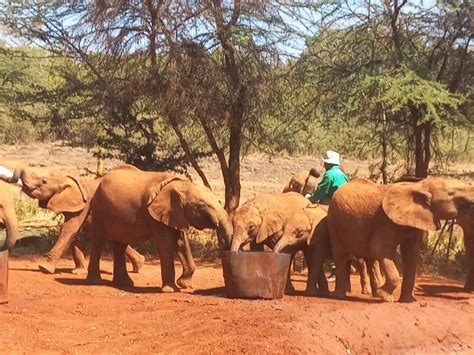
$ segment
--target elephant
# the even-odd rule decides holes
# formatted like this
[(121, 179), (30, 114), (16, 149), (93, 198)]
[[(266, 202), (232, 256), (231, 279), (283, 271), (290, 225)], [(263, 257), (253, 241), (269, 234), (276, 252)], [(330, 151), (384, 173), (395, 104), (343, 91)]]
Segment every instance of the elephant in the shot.
[[(283, 234), (273, 249), (274, 252), (282, 252), (303, 250), (305, 256), (308, 261), (308, 275), (306, 293), (310, 295), (321, 295), (325, 296), (329, 294), (326, 280), (323, 273), (323, 265), (324, 261), (332, 256), (329, 233), (327, 223), (327, 216), (328, 206), (325, 205), (313, 204), (291, 214), (286, 220), (283, 227)], [(360, 274), (362, 294), (370, 294), (369, 283), (370, 281), (364, 261), (362, 258), (354, 260)], [(381, 277), (380, 272), (376, 268), (376, 275), (378, 281)], [(315, 289), (318, 282), (319, 290)]]
[(298, 193), (294, 192), (286, 192), (288, 193), (266, 194), (261, 194), (246, 202), (231, 213), (232, 221), (234, 232), (232, 238), (231, 251), (239, 251), (243, 245), (250, 243), (252, 250), (263, 250), (265, 244), (273, 248), (277, 239), (281, 237), (283, 225), (288, 215), (307, 206), (310, 202), (305, 197)]
[(5, 184), (6, 183), (0, 181), (0, 225), (6, 229), (6, 238), (4, 243), (0, 247), (0, 251), (9, 250), (13, 248), (18, 238), (18, 224), (17, 217), (15, 211), (14, 205), (14, 201), (9, 185)]
[[(273, 252), (290, 252), (293, 258), (296, 252), (302, 250), (308, 265), (308, 277), (306, 291), (307, 294), (312, 295), (329, 296), (329, 291), (327, 281), (321, 268), (319, 273), (315, 275), (313, 266), (315, 263), (315, 258), (323, 261), (330, 252), (329, 239), (326, 220), (327, 212), (327, 206), (309, 204), (305, 207), (287, 216), (283, 224), (281, 236), (273, 248)], [(308, 238), (313, 234), (318, 234), (318, 240), (327, 241), (327, 243), (315, 243), (311, 248), (307, 243)], [(294, 289), (287, 286), (287, 290), (291, 291)], [(316, 287), (316, 282), (318, 285), (318, 290)]]
[(294, 175), (291, 179), (285, 186), (282, 192), (284, 193), (292, 191), (297, 192), (303, 195), (303, 196), (309, 193), (313, 193), (317, 186), (317, 180), (320, 176), (319, 172), (313, 168), (308, 171), (301, 171)]
[[(71, 271), (75, 274), (86, 273), (84, 254), (79, 247), (76, 236), (81, 232), (90, 234), (91, 225), (90, 208), (91, 201), (100, 182), (100, 178), (93, 180), (76, 178), (70, 175), (65, 176), (55, 172), (50, 173), (49, 176), (39, 176), (31, 170), (20, 167), (15, 169), (12, 177), (1, 178), (11, 183), (15, 183), (21, 178), (23, 192), (30, 197), (38, 200), (39, 206), (64, 215), (65, 219), (58, 238), (55, 244), (48, 254), (45, 262), (39, 265), (40, 270), (54, 275), (57, 262), (70, 246), (76, 267)], [(134, 272), (138, 272), (144, 263), (144, 257), (130, 247), (127, 247), (126, 253), (132, 264)]]
[(220, 249), (228, 248), (232, 234), (232, 226), (230, 218), (215, 195), (209, 188), (199, 185), (166, 172), (148, 172), (129, 166), (125, 168), (110, 171), (102, 178), (92, 203), (92, 248), (87, 277), (87, 282), (95, 284), (101, 282), (99, 267), (101, 248), (105, 240), (114, 241), (114, 271), (113, 282), (118, 285), (133, 286), (133, 282), (127, 273), (125, 266), (124, 248), (129, 243), (143, 241), (151, 238), (155, 240), (161, 262), (162, 292), (173, 292), (178, 290), (175, 281), (174, 256), (176, 249), (183, 264), (183, 272), (178, 281), (178, 285), (185, 287), (191, 283), (195, 267), (191, 253), (184, 252), (180, 255), (179, 250), (189, 251), (185, 230), (191, 226), (200, 230), (207, 228), (216, 229)]
[[(406, 182), (384, 185), (380, 185), (366, 179), (358, 178), (340, 187), (334, 194), (328, 210), (328, 223), (333, 254), (336, 264), (336, 289), (334, 295), (338, 298), (345, 298), (347, 289), (348, 271), (348, 261), (355, 255), (371, 260), (378, 260), (386, 275), (385, 283), (375, 291), (376, 295), (386, 301), (393, 301), (393, 293), (398, 284), (399, 274), (394, 262), (397, 245), (401, 246), (403, 279), (399, 302), (416, 302), (413, 293), (420, 243), (424, 230), (437, 230), (440, 226), (439, 220), (456, 218), (472, 208), (474, 201), (474, 191), (471, 185), (441, 178), (430, 178), (417, 182)], [(370, 280), (374, 280), (373, 270), (369, 267)]]
[(469, 292), (474, 292), (474, 208), (471, 207), (470, 209), (462, 211), (457, 218), (457, 222), (463, 230), (463, 236), (464, 240), (467, 276), (464, 287), (465, 290)]

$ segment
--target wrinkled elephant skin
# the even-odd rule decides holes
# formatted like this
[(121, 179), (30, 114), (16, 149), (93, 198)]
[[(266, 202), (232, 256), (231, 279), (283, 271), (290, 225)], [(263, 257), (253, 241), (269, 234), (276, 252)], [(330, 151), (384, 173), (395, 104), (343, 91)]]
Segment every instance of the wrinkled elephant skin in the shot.
[(129, 285), (133, 284), (126, 271), (123, 250), (123, 245), (147, 240), (153, 238), (156, 242), (161, 264), (162, 292), (172, 292), (178, 290), (175, 281), (174, 257), (176, 249), (183, 264), (183, 273), (178, 281), (179, 285), (190, 285), (195, 266), (189, 247), (185, 230), (191, 226), (200, 229), (208, 228), (216, 229), (219, 243), (222, 249), (229, 247), (232, 228), (230, 219), (214, 194), (207, 188), (177, 177), (169, 173), (143, 171), (131, 166), (113, 170), (103, 177), (92, 204), (92, 215), (93, 243), (87, 279), (90, 283), (100, 282), (99, 263), (101, 246), (105, 240), (114, 241), (114, 283), (122, 285)]
[(393, 293), (398, 283), (399, 274), (394, 262), (396, 247), (401, 245), (403, 277), (400, 302), (416, 302), (413, 293), (420, 243), (424, 230), (439, 230), (440, 220), (456, 218), (474, 205), (474, 191), (469, 185), (450, 180), (438, 178), (430, 178), (417, 182), (407, 182), (385, 185), (380, 185), (365, 179), (356, 179), (340, 187), (334, 194), (328, 213), (328, 220), (332, 249), (337, 268), (335, 297), (343, 298), (347, 289), (348, 270), (346, 266), (351, 257), (355, 255), (379, 261), (386, 274), (385, 284), (377, 290), (377, 295), (387, 301), (393, 301)]

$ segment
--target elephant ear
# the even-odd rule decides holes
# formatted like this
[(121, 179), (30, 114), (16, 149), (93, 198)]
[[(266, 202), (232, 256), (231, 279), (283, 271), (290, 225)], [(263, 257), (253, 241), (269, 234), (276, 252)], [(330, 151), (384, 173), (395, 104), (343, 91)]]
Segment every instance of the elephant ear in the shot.
[(424, 230), (438, 230), (440, 226), (439, 222), (435, 217), (431, 209), (431, 205), (432, 193), (421, 183), (395, 183), (385, 193), (382, 204), (384, 211), (392, 222), (400, 225), (412, 227)]
[(71, 176), (66, 176), (65, 181), (63, 185), (61, 190), (51, 197), (47, 203), (46, 208), (55, 212), (55, 213), (72, 212), (77, 212), (82, 211), (85, 207), (88, 200), (88, 196), (85, 190), (77, 179)]
[(262, 216), (262, 222), (259, 228), (256, 238), (256, 243), (258, 244), (266, 240), (270, 236), (282, 230), (283, 224), (285, 219), (283, 215), (279, 213), (269, 213)]
[(185, 213), (183, 204), (179, 193), (172, 182), (182, 181), (182, 182), (186, 181), (178, 177), (173, 177), (163, 181), (158, 184), (151, 187), (149, 191), (149, 196), (147, 206), (148, 211), (154, 219), (176, 230), (184, 230), (189, 227), (189, 223)]

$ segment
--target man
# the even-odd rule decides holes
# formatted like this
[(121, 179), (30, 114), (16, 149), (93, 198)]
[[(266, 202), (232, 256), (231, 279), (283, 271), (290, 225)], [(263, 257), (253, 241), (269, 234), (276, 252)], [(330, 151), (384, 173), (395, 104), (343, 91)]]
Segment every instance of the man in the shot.
[(340, 157), (338, 153), (334, 151), (327, 151), (325, 156), (322, 158), (326, 172), (323, 177), (322, 181), (318, 184), (317, 188), (311, 196), (306, 195), (312, 203), (318, 203), (328, 205), (330, 202), (335, 191), (341, 186), (349, 181), (347, 177), (341, 170), (339, 166), (340, 162)]
[[(321, 182), (318, 185), (315, 191), (310, 196), (306, 195), (312, 203), (316, 203), (328, 205), (330, 202), (335, 191), (341, 186), (349, 181), (346, 175), (342, 171), (339, 166), (340, 162), (340, 157), (338, 153), (334, 151), (327, 151), (325, 156), (322, 158), (326, 171)], [(328, 282), (335, 282), (336, 279), (335, 274), (335, 265), (333, 261), (329, 263), (332, 273), (328, 278)]]

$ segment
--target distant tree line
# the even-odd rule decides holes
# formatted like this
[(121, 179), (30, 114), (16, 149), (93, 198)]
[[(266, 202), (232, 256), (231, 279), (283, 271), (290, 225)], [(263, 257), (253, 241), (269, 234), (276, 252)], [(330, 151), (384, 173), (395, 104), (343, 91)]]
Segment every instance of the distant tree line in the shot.
[(100, 0), (86, 2), (6, 1), (0, 4), (0, 20), (9, 40), (0, 46), (0, 78), (3, 82), (1, 90), (0, 127), (6, 140), (24, 141), (29, 130), (43, 140), (49, 137), (92, 146), (97, 145), (142, 168), (157, 170), (173, 169), (184, 171), (192, 165), (206, 185), (211, 186), (199, 165), (200, 157), (215, 155), (220, 165), (225, 186), (225, 207), (230, 211), (240, 204), (240, 162), (243, 154), (253, 151), (313, 154), (331, 148), (353, 157), (377, 159), (377, 172), (385, 183), (390, 180), (389, 166), (404, 161), (401, 173), (413, 173), (420, 177), (428, 176), (431, 161), (446, 161), (458, 154), (470, 154), (473, 117), (473, 97), (472, 4), (460, 1), (442, 1), (424, 6), (405, 0), (390, 0), (269, 2), (233, 1), (148, 1)]

